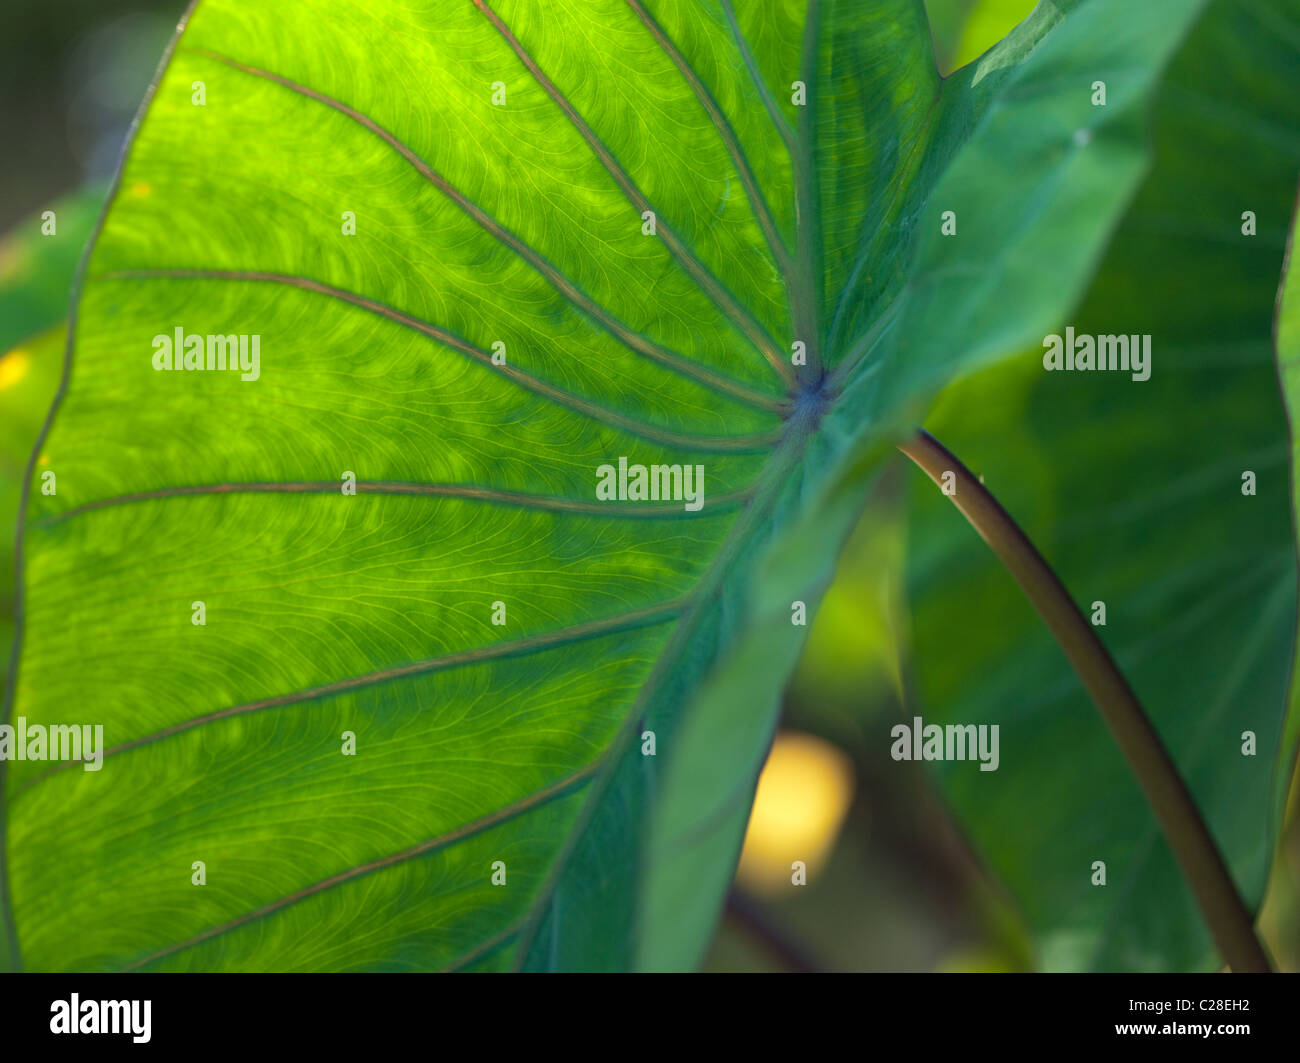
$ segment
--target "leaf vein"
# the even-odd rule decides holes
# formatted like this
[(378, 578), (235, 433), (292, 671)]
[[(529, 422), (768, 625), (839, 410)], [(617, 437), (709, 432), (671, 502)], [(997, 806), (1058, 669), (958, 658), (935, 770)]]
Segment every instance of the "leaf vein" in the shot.
[[(509, 821), (579, 789), (588, 782), (598, 762), (594, 762), (549, 786), (479, 819), (400, 851), (367, 863), (355, 866), (256, 908), (215, 927), (211, 927), (185, 940), (162, 948), (124, 967), (125, 971), (136, 970), (238, 928), (333, 887), (440, 849)], [(477, 957), (473, 951), (453, 964), (468, 962)], [(478, 947), (483, 951), (500, 942), (494, 939)]]
[(795, 377), (774, 341), (748, 311), (744, 309), (663, 219), (611, 153), (566, 97), (542, 70), (486, 0), (473, 0), (476, 6), (495, 27), (540, 87), (560, 109), (639, 212), (653, 212), (656, 219), (656, 230), (673, 256), (715, 304), (765, 357), (788, 387), (794, 387)]
[[(662, 518), (682, 519), (702, 516), (743, 503), (748, 496), (748, 490), (733, 491), (707, 499), (699, 511), (685, 510), (680, 502), (616, 504), (539, 495), (473, 485), (376, 481), (359, 481), (355, 484), (358, 494), (429, 496), (477, 501), (530, 510), (635, 519)], [(339, 494), (341, 483), (332, 481), (304, 481), (300, 482), (244, 482), (166, 487), (126, 494), (89, 502), (36, 522), (42, 526), (57, 524), (87, 512), (138, 502), (178, 497), (242, 493)]]
[[(130, 751), (221, 720), (265, 710), (320, 699), (386, 682), (490, 661), (524, 656), (611, 634), (657, 625), (678, 618), (686, 608), (686, 599), (676, 599), (654, 605), (544, 633), (443, 655), (358, 675), (301, 690), (228, 707), (178, 722), (160, 730), (104, 750), (102, 758)], [(14, 791), (15, 797), (39, 782), (79, 765), (80, 761), (61, 761), (33, 777)]]
[(492, 237), (526, 261), (581, 312), (594, 320), (629, 349), (732, 399), (769, 412), (779, 412), (785, 407), (782, 402), (645, 339), (590, 297), (546, 258), (466, 196), (411, 148), (375, 120), (337, 99), (278, 74), (245, 64), (222, 54), (202, 49), (187, 49), (193, 53), (220, 62), (238, 71), (270, 81), (331, 108), (359, 124), (394, 148), (425, 178)]
[(747, 40), (739, 27), (731, 0), (721, 0), (723, 10), (731, 30), (751, 79), (777, 132), (785, 143), (792, 160), (797, 151), (795, 135), (784, 115), (780, 112), (769, 87), (758, 71), (756, 60)]
[(767, 202), (760, 189), (743, 150), (730, 123), (713, 97), (696, 72), (664, 30), (646, 10), (640, 0), (626, 0), (661, 48), (674, 64), (705, 110), (733, 161), (782, 278), (788, 290), (794, 266), (784, 242), (777, 230)]
[(679, 433), (642, 422), (556, 387), (514, 366), (493, 364), (491, 354), (450, 331), (365, 296), (302, 276), (250, 270), (176, 269), (127, 269), (100, 274), (98, 279), (201, 279), (277, 283), (339, 299), (421, 333), (465, 355), (523, 388), (596, 421), (651, 441), (678, 448), (713, 452), (762, 451), (771, 446), (779, 436), (780, 430), (757, 435), (712, 437)]

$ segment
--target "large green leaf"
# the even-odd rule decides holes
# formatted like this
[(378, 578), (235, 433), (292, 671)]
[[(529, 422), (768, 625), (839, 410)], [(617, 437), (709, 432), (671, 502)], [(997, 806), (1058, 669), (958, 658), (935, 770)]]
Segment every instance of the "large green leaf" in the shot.
[[(1043, 347), (948, 389), (927, 423), (986, 483), (1039, 546), (1088, 616), (1104, 601), (1107, 623), (1100, 630), (1187, 780), (1248, 904), (1259, 903), (1295, 751), (1295, 722), (1283, 729), (1296, 614), (1296, 561), (1290, 514), (1287, 430), (1270, 351), (1273, 303), (1300, 162), (1300, 4), (1218, 0), (1180, 51), (1156, 102), (1156, 163), (1125, 218), (1082, 308), (1047, 332), (1069, 323), (1080, 334), (1151, 334), (1151, 379), (1140, 383), (1121, 373), (1043, 372)], [(975, 841), (1021, 904), (1039, 940), (1039, 962), (1051, 969), (1189, 969), (1216, 963), (1202, 919), (1131, 773), (1067, 663), (1020, 592), (946, 499), (917, 474), (912, 559), (919, 711), (926, 721), (1000, 724), (1002, 765), (992, 774), (944, 763), (941, 785)], [(1106, 886), (1092, 885), (1092, 862), (1107, 864)], [(1257, 752), (1242, 756), (1244, 731), (1255, 732)], [(1242, 494), (1246, 471), (1256, 474), (1256, 494)], [(1245, 211), (1255, 213), (1257, 233), (1245, 235)]]
[[(38, 460), (57, 475), (57, 495), (31, 484), (22, 541), (26, 592), (21, 667), (8, 712), (31, 723), (102, 722), (109, 751), (99, 772), (11, 760), (3, 784), (12, 955), (29, 968), (284, 969), (685, 967), (697, 959), (731, 874), (758, 768), (805, 629), (790, 624), (793, 599), (813, 607), (889, 440), (952, 372), (1029, 340), (1075, 299), (1146, 164), (1141, 116), (1165, 59), (1202, 6), (1194, 0), (1134, 12), (1121, 0), (1047, 4), (983, 61), (940, 83), (920, 0), (730, 3), (713, 0), (248, 2), (207, 0), (196, 7), (148, 105), (88, 264), (73, 326), (69, 387)], [(705, 504), (597, 501), (597, 467), (628, 461), (704, 466)], [(260, 336), (260, 373), (153, 371), (153, 338), (185, 333)], [(1110, 77), (1111, 106), (1093, 109), (1086, 85)], [(958, 213), (961, 238), (939, 235), (946, 210)]]

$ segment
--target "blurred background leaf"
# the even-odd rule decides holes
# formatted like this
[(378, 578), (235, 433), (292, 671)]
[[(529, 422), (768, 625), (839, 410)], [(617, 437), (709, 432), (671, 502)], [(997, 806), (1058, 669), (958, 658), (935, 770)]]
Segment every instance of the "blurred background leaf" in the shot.
[[(1281, 739), (1295, 631), (1296, 562), (1291, 520), (1287, 426), (1278, 395), (1270, 341), (1273, 300), (1300, 162), (1300, 108), (1295, 91), (1300, 4), (1218, 1), (1182, 48), (1154, 110), (1157, 163), (1120, 229), (1083, 306), (1069, 321), (1080, 334), (1140, 333), (1154, 336), (1151, 379), (1137, 383), (1124, 373), (1044, 373), (1041, 349), (950, 388), (925, 423), (985, 480), (1058, 571), (1087, 616), (1095, 600), (1106, 603), (1104, 637), (1182, 770), (1249, 904), (1259, 903), (1278, 831), (1295, 742)], [(1196, 969), (1217, 963), (1200, 916), (1135, 782), (1091, 703), (1023, 595), (953, 507), (918, 472), (909, 553), (915, 636), (916, 711), (935, 722), (1000, 723), (1003, 737), (1001, 768), (983, 776), (960, 764), (934, 765), (943, 792), (1022, 906), (1039, 939), (1039, 962), (1051, 969)], [(1090, 884), (1094, 860), (1106, 861), (1108, 885)], [(1242, 733), (1257, 735), (1258, 755), (1242, 756)], [(1242, 475), (1254, 471), (1259, 493), (1244, 497)], [(1245, 210), (1257, 216), (1257, 235), (1243, 235)]]
[[(0, 238), (0, 351), (6, 351), (20, 342), (64, 319), (68, 311), (72, 279), (103, 202), (105, 187), (97, 186), (52, 202)], [(43, 235), (42, 225), (54, 226), (53, 234)], [(53, 218), (46, 220), (45, 212), (52, 212)]]
[(59, 384), (63, 365), (64, 330), (72, 278), (103, 201), (104, 188), (96, 187), (51, 203), (47, 209), (54, 212), (54, 233), (42, 235), (43, 218), (38, 214), (0, 238), (0, 353), (0, 610), (0, 685), (8, 674), (14, 604), (14, 534), (26, 464)]
[[(1272, 943), (1281, 968), (1293, 971), (1300, 968), (1300, 773), (1296, 769), (1300, 762), (1299, 754), (1290, 766), (1284, 760), (1279, 763), (1279, 778), (1285, 780), (1290, 769), (1291, 783), (1286, 822), (1260, 921), (1267, 939)], [(1276, 357), (1289, 419), (1294, 426), (1300, 401), (1300, 261), (1297, 257), (1297, 240), (1300, 235), (1300, 198), (1298, 194), (1287, 247), (1286, 266), (1279, 291), (1275, 329)], [(1281, 743), (1283, 749), (1295, 749), (1300, 739), (1300, 675), (1293, 673), (1289, 712)], [(1293, 472), (1300, 460), (1300, 440), (1292, 433), (1290, 453), (1296, 509), (1300, 512), (1300, 486)]]
[(926, 0), (939, 71), (945, 76), (974, 60), (1003, 38), (1033, 10), (1037, 0)]
[[(1039, 349), (1005, 367), (956, 384), (938, 403), (928, 424), (970, 462), (1058, 563), (1080, 602), (1126, 600), (1104, 635), (1144, 677), (1141, 695), (1155, 682), (1165, 732), (1173, 730), (1185, 761), (1202, 763), (1196, 782), (1251, 897), (1258, 901), (1293, 761), (1295, 716), (1280, 741), (1281, 693), (1290, 659), (1290, 520), (1285, 498), (1285, 433), (1270, 369), (1268, 318), (1297, 166), (1293, 104), (1294, 34), (1270, 12), (1221, 11), (1184, 48), (1158, 116), (1160, 159), (1075, 322), (1080, 331), (1114, 331), (1117, 317), (1158, 334), (1153, 382), (1078, 382), (1042, 373)], [(1080, 828), (1089, 839), (1113, 817), (1120, 840), (1148, 813), (1108, 735), (1040, 623), (971, 528), (927, 480), (905, 463), (896, 471), (920, 508), (909, 521), (931, 529), (909, 544), (914, 587), (922, 591), (915, 660), (901, 591), (887, 592), (889, 620), (879, 608), (904, 540), (882, 549), (883, 526), (861, 527), (841, 560), (787, 698), (785, 723), (829, 738), (856, 758), (857, 793), (829, 870), (853, 863), (844, 880), (903, 883), (894, 897), (818, 884), (767, 901), (766, 917), (816, 943), (829, 966), (958, 969), (1211, 963), (1200, 920), (1163, 852), (1147, 866), (1127, 842), (1106, 891), (1118, 914), (1100, 935), (1071, 934), (1071, 922), (1094, 918), (1051, 903), (1051, 895), (1089, 899), (1089, 862), (1069, 867)], [(1040, 717), (1029, 778), (1011, 782), (1007, 760), (994, 777), (1017, 795), (991, 802), (961, 765), (945, 766), (942, 802), (904, 799), (919, 768), (870, 754), (888, 745), (888, 725), (920, 705), (927, 720)], [(1281, 967), (1297, 968), (1300, 831), (1292, 813), (1273, 871), (1260, 927)], [(946, 70), (969, 61), (993, 42), (975, 36), (1006, 16), (1006, 5), (935, 1), (930, 6), (937, 55)], [(763, 949), (748, 910), (723, 926), (713, 962), (783, 964), (779, 954)], [(1252, 762), (1240, 756), (1240, 726), (1206, 746), (1181, 717), (1219, 724), (1260, 717), (1261, 752)], [(1156, 581), (1147, 596), (1124, 600), (1152, 562), (1166, 573), (1202, 549), (1209, 553), (1180, 585), (1176, 573)], [(1159, 670), (1182, 668), (1158, 643), (1191, 631), (1191, 666), (1170, 684)], [(1126, 891), (1173, 897), (1168, 910), (1125, 911), (1126, 873), (1143, 876)], [(1246, 455), (1269, 484), (1256, 499), (1241, 499), (1237, 465)], [(947, 816), (955, 806), (995, 864), (987, 867)], [(1195, 605), (1220, 589), (1231, 608), (1207, 618)], [(899, 670), (919, 688), (904, 707), (892, 693)], [(1240, 235), (1244, 209), (1255, 209), (1261, 225), (1253, 244)], [(1209, 675), (1223, 691), (1240, 678), (1226, 706), (1196, 680)], [(1135, 493), (1154, 500), (1136, 512), (1110, 503)], [(828, 927), (871, 927), (849, 945)], [(1226, 775), (1205, 757), (1234, 756)], [(1025, 915), (1045, 938), (1030, 947)], [(1093, 594), (1097, 571), (1118, 576)], [(1177, 423), (1151, 415), (1168, 401)], [(922, 820), (905, 843), (896, 828)], [(1205, 496), (1218, 486), (1231, 510)], [(1273, 564), (1281, 587), (1264, 585)], [(1148, 851), (1162, 843), (1138, 831)], [(1234, 574), (1245, 596), (1231, 599)], [(1220, 475), (1200, 482), (1197, 469)]]
[(0, 357), (0, 525), (4, 530), (0, 539), (0, 685), (7, 679), (14, 620), (14, 534), (26, 463), (58, 385), (62, 369), (65, 329), (61, 324), (33, 336)]
[[(0, 170), (0, 402), (0, 678), (7, 674), (13, 610), (13, 539), (23, 470), (59, 383), (63, 358), (62, 322), (68, 311), (71, 281), (100, 210), (128, 128), (186, 0), (7, 0), (0, 43), (0, 145), (7, 163)], [(55, 234), (41, 234), (44, 211), (55, 212)]]

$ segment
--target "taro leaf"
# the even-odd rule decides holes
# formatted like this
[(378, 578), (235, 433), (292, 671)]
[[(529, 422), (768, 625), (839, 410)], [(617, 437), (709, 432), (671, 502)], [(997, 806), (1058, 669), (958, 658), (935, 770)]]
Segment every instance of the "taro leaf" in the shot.
[[(95, 773), (31, 760), (6, 762), (7, 872), (16, 960), (33, 969), (336, 969), (684, 967), (698, 960), (735, 864), (753, 785), (804, 630), (790, 624), (792, 599), (812, 609), (889, 440), (953, 370), (1029, 340), (1076, 298), (1145, 162), (1140, 115), (1165, 58), (1202, 6), (1193, 0), (1133, 12), (1124, 0), (1047, 4), (983, 61), (940, 83), (920, 1), (772, 3), (479, 0), (266, 3), (203, 0), (163, 68), (89, 259), (77, 311), (69, 388), (38, 454), (58, 494), (28, 485), (22, 666), (8, 712), (31, 723), (102, 723), (108, 752)], [(703, 466), (704, 503), (598, 499), (598, 467), (631, 463)], [(154, 337), (259, 336), (259, 372), (153, 370)], [(1088, 103), (1094, 76), (1117, 85), (1107, 110)], [(962, 240), (940, 237), (942, 211), (961, 216)]]
[[(1120, 372), (1044, 372), (1042, 346), (945, 391), (927, 425), (976, 471), (1038, 545), (1088, 617), (1104, 601), (1106, 626), (1099, 629), (1184, 774), (1248, 904), (1257, 904), (1263, 891), (1295, 749), (1295, 723), (1283, 733), (1296, 614), (1296, 562), (1290, 515), (1287, 429), (1271, 354), (1272, 310), (1300, 162), (1299, 3), (1215, 3), (1175, 57), (1154, 109), (1156, 163), (1123, 221), (1083, 306), (1045, 332), (1151, 335), (1151, 379), (1141, 383)], [(919, 713), (926, 722), (1000, 724), (1000, 765), (995, 773), (944, 763), (941, 787), (976, 843), (1017, 898), (1039, 940), (1041, 965), (1051, 969), (1190, 969), (1216, 963), (1205, 925), (1129, 770), (1066, 661), (1016, 587), (952, 506), (918, 473), (910, 567)], [(1106, 862), (1106, 887), (1092, 885), (1092, 863)], [(1255, 733), (1256, 753), (1243, 757), (1243, 731)], [(1242, 493), (1246, 471), (1255, 473), (1255, 494)], [(1245, 235), (1247, 210), (1256, 216), (1256, 235)]]

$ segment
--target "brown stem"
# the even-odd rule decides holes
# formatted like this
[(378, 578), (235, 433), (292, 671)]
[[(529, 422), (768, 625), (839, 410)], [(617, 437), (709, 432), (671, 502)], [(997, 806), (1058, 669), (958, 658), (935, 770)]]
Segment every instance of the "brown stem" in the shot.
[(1130, 765), (1195, 896), (1222, 958), (1234, 972), (1269, 972), (1270, 963), (1254, 931), (1251, 918), (1192, 797), (1156, 731), (1118, 667), (1057, 576), (1006, 511), (961, 462), (928, 433), (921, 431), (898, 448), (942, 487), (944, 473), (952, 473), (956, 481), (952, 501), (995, 552), (1033, 604), (1069, 659)]

